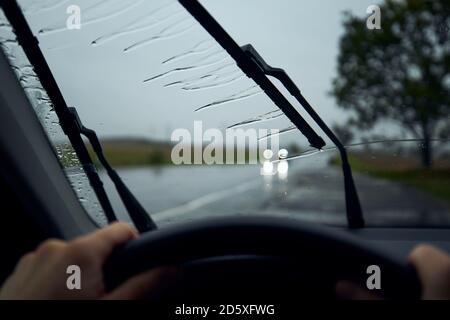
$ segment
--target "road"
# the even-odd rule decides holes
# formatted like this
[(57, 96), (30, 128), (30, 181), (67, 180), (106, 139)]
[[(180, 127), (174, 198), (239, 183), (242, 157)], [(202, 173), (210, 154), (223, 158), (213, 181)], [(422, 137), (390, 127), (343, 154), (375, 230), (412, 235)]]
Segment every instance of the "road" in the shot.
[[(265, 215), (285, 217), (335, 225), (346, 225), (344, 193), (342, 174), (339, 168), (328, 166), (329, 156), (318, 156), (291, 162), (287, 178), (282, 179), (277, 176), (260, 176), (260, 166), (200, 166), (122, 169), (118, 172), (130, 188), (159, 225), (179, 223), (207, 217), (237, 215)], [(374, 226), (416, 227), (421, 226), (450, 226), (450, 212), (448, 204), (413, 188), (402, 184), (378, 179), (361, 174), (355, 173), (354, 177), (359, 193), (367, 225)], [(114, 207), (118, 208), (122, 219), (128, 219), (118, 197), (115, 193), (112, 199)], [(113, 186), (109, 182), (104, 184), (109, 193), (113, 193)], [(103, 181), (109, 181), (104, 176)]]

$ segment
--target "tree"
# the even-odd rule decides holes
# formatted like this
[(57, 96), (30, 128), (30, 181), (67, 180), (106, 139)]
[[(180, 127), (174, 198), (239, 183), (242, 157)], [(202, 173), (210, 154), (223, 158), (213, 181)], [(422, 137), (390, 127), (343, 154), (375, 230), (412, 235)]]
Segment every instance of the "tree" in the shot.
[(348, 13), (345, 14), (344, 21), (345, 32), (340, 41), (340, 53), (338, 59), (338, 75), (333, 81), (332, 95), (336, 98), (338, 105), (347, 110), (351, 110), (353, 115), (348, 123), (356, 128), (366, 130), (372, 128), (381, 120), (392, 121), (402, 126), (416, 138), (423, 139), (422, 162), (425, 167), (430, 167), (432, 163), (432, 138), (437, 137), (448, 136), (450, 124), (450, 43), (449, 39), (450, 11), (450, 0), (386, 0), (381, 6), (381, 30), (369, 30), (366, 25), (366, 18), (359, 18)]
[(332, 129), (334, 133), (344, 145), (346, 145), (350, 144), (354, 137), (354, 135), (351, 129), (347, 126), (342, 126), (335, 124), (332, 128)]

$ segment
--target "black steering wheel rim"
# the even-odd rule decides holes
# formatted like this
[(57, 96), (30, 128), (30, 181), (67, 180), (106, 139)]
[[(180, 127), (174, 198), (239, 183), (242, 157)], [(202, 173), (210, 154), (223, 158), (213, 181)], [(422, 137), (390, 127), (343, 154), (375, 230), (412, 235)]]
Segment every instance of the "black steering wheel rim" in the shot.
[(267, 217), (229, 217), (216, 219), (206, 219), (202, 221), (173, 226), (144, 234), (139, 238), (128, 243), (114, 252), (105, 267), (105, 281), (108, 289), (112, 289), (130, 277), (155, 267), (170, 265), (177, 265), (207, 258), (242, 255), (277, 256), (306, 261), (313, 259), (316, 263), (329, 265), (344, 279), (350, 278), (365, 285), (365, 279), (369, 276), (366, 272), (368, 266), (375, 265), (380, 266), (381, 274), (382, 292), (385, 297), (397, 299), (418, 299), (422, 289), (415, 270), (406, 262), (385, 252), (381, 248), (365, 243), (360, 239), (350, 235), (341, 230), (303, 222), (297, 220)]

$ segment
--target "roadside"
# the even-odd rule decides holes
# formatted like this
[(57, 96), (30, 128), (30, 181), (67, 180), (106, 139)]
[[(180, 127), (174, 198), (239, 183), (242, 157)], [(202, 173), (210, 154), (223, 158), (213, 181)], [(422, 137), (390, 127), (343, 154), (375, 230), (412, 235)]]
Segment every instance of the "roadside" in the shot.
[[(377, 154), (376, 156), (364, 153), (353, 153), (349, 155), (349, 160), (353, 170), (359, 172), (367, 174), (371, 176), (388, 180), (400, 182), (406, 185), (415, 187), (443, 200), (447, 201), (450, 206), (450, 161), (445, 159), (437, 159), (432, 169), (419, 168), (418, 164), (414, 160), (390, 154)], [(338, 165), (341, 163), (336, 157), (330, 162), (334, 165)]]
[[(283, 179), (278, 176), (260, 176), (260, 166), (151, 166), (119, 168), (119, 173), (130, 188), (159, 225), (165, 225), (222, 216), (264, 215), (296, 219), (317, 223), (346, 226), (345, 194), (342, 173), (339, 167), (332, 164), (335, 154), (323, 152), (314, 156), (289, 162), (289, 175)], [(355, 168), (354, 176), (366, 220), (367, 226), (398, 227), (439, 227), (450, 226), (450, 202), (405, 182), (391, 172), (398, 172), (393, 169), (385, 170), (391, 175), (387, 179), (382, 174), (360, 166), (360, 168), (352, 155), (352, 162)], [(113, 186), (108, 178), (104, 177), (105, 186), (121, 219), (128, 219)], [(386, 159), (375, 158), (371, 160), (385, 163)], [(448, 176), (437, 176), (444, 181), (448, 181)], [(420, 176), (416, 178), (422, 184)], [(410, 172), (405, 175), (410, 178)], [(436, 184), (432, 181), (433, 188)]]

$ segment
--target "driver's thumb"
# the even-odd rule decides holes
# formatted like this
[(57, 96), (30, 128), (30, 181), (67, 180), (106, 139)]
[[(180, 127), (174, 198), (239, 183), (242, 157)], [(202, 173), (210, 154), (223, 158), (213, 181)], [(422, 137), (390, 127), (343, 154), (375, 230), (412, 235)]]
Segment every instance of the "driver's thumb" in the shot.
[(413, 250), (409, 257), (409, 261), (413, 264), (417, 271), (423, 288), (422, 297), (424, 299), (446, 299), (444, 300), (450, 299), (450, 257), (444, 252), (438, 249), (428, 245), (420, 245)]

